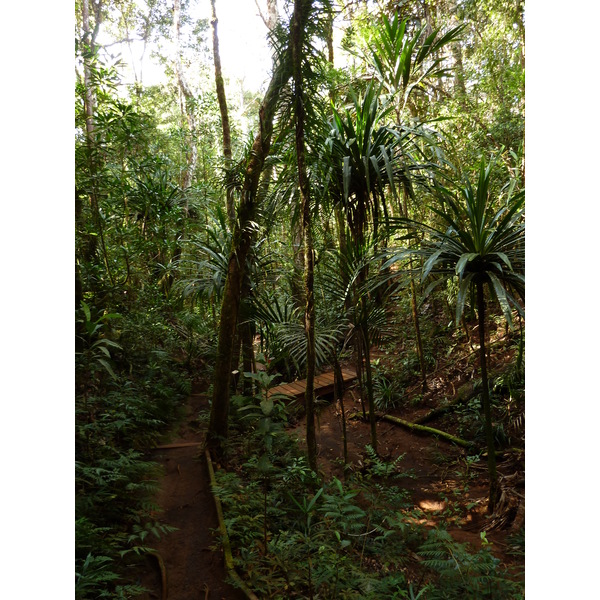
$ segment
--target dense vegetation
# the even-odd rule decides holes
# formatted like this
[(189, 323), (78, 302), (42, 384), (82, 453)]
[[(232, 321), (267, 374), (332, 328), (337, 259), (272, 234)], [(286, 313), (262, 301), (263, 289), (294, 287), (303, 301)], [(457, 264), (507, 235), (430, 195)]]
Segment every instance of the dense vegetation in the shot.
[[(430, 379), (442, 360), (448, 369), (468, 369), (474, 392), (456, 402), (456, 434), (469, 445), (468, 458), (486, 456), (489, 514), (501, 518), (507, 496), (497, 469), (496, 453), (523, 450), (524, 402), (524, 22), (522, 1), (343, 2), (307, 0), (263, 3), (273, 61), (270, 83), (261, 92), (241, 90), (220, 71), (216, 11), (225, 9), (212, 1), (212, 20), (194, 18), (194, 2), (76, 1), (75, 180), (76, 461), (76, 598), (130, 598), (143, 590), (129, 575), (151, 551), (151, 539), (170, 534), (154, 502), (160, 473), (145, 454), (177, 418), (194, 381), (211, 391), (211, 413), (201, 415), (207, 431), (207, 446), (222, 465), (215, 490), (223, 504), (236, 562), (257, 596), (267, 598), (521, 598), (522, 580), (502, 567), (486, 545), (478, 552), (455, 541), (444, 528), (424, 528), (408, 502), (401, 459), (385, 460), (378, 451), (376, 417), (406, 406), (417, 406), (427, 393), (446, 412), (445, 398), (432, 395)], [(318, 371), (338, 369), (344, 363), (357, 368), (363, 418), (370, 423), (371, 442), (365, 449), (365, 469), (355, 470), (348, 460), (344, 427), (344, 480), (323, 477), (315, 438), (316, 400), (312, 383)], [(133, 83), (124, 85), (124, 68), (105, 39), (143, 39), (164, 66), (164, 84), (146, 86), (138, 72)], [(307, 378), (306, 402), (300, 413), (267, 392), (276, 382)], [(285, 428), (298, 418), (305, 424), (303, 444), (295, 443)], [(468, 365), (453, 349), (461, 343), (473, 348)], [(511, 360), (497, 370), (494, 356), (501, 352)], [(373, 348), (385, 349), (385, 360), (372, 357)], [(343, 395), (336, 385), (336, 399), (344, 412)], [(516, 533), (517, 547), (523, 549), (523, 530)], [(232, 382), (232, 370), (247, 374)]]

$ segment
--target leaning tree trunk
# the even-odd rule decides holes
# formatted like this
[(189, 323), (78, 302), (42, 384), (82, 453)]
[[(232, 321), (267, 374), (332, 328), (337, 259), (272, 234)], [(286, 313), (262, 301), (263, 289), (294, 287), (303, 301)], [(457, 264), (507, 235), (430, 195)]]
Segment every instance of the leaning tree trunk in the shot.
[(483, 406), (485, 421), (485, 429), (488, 452), (488, 467), (490, 482), (490, 486), (488, 506), (488, 512), (493, 514), (498, 497), (499, 489), (497, 472), (493, 430), (491, 414), (491, 406), (489, 393), (485, 339), (485, 308), (483, 288), (483, 281), (477, 280), (477, 297), (479, 324), (481, 376), (482, 376), (482, 390)]
[(223, 295), (213, 387), (213, 394), (210, 419), (207, 435), (207, 447), (221, 457), (224, 453), (224, 444), (227, 438), (230, 397), (229, 388), (234, 341), (239, 313), (241, 286), (245, 271), (246, 260), (253, 240), (251, 223), (255, 213), (258, 187), (265, 160), (270, 150), (274, 117), (281, 90), (288, 82), (292, 74), (291, 54), (284, 51), (276, 65), (268, 88), (259, 110), (259, 127), (246, 168), (238, 212), (232, 238), (232, 245), (228, 263), (228, 270)]
[(302, 214), (302, 227), (304, 255), (305, 332), (307, 341), (305, 406), (306, 418), (306, 438), (309, 466), (313, 471), (317, 471), (317, 448), (315, 426), (314, 395), (314, 385), (316, 358), (315, 347), (314, 263), (314, 255), (310, 206), (310, 191), (305, 156), (305, 126), (304, 89), (302, 75), (303, 45), (305, 16), (310, 10), (311, 0), (294, 0), (294, 15), (291, 30), (291, 40), (295, 102), (295, 141)]

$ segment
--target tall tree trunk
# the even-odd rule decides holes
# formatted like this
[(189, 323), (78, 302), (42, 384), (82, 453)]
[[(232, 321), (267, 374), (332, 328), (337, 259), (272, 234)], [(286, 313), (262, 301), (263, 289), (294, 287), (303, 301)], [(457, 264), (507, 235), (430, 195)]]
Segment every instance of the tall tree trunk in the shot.
[[(411, 300), (411, 309), (415, 331), (417, 352), (419, 360), (421, 372), (422, 388), (423, 393), (427, 390), (427, 382), (426, 369), (418, 313), (417, 296), (415, 283), (413, 277), (410, 278)], [(409, 219), (407, 200), (407, 191), (405, 187), (403, 191), (403, 209), (405, 218)], [(412, 273), (413, 265), (413, 259), (411, 255), (409, 262), (409, 267)]]
[(363, 354), (362, 329), (358, 326), (355, 330), (354, 341), (354, 350), (356, 354), (356, 370), (358, 382), (358, 387), (360, 394), (361, 406), (364, 420), (367, 418), (364, 397), (365, 387), (363, 377)]
[(272, 32), (278, 21), (279, 17), (277, 5), (277, 0), (267, 0), (267, 28)]
[[(175, 47), (174, 56), (175, 67), (181, 99), (182, 112), (186, 119), (189, 130), (189, 136), (190, 152), (187, 159), (187, 167), (182, 182), (181, 187), (185, 191), (190, 187), (197, 164), (198, 152), (196, 141), (196, 123), (194, 111), (196, 101), (193, 93), (189, 86), (183, 70), (181, 62), (180, 38), (181, 4), (181, 0), (174, 0), (173, 13), (173, 35)], [(187, 216), (188, 204), (186, 199), (185, 210)]]
[[(181, 61), (180, 27), (181, 23), (181, 0), (174, 0), (172, 31), (174, 47), (174, 61), (178, 84), (181, 112), (188, 125), (188, 134), (189, 152), (187, 156), (187, 165), (181, 180), (181, 187), (185, 195), (184, 216), (176, 240), (176, 244), (171, 263), (176, 265), (182, 254), (181, 244), (186, 234), (186, 225), (189, 209), (187, 192), (191, 185), (194, 177), (198, 161), (197, 132), (195, 113), (196, 100), (185, 75)], [(174, 280), (173, 274), (169, 271), (165, 277), (159, 281), (163, 283), (165, 296), (169, 294)], [(166, 262), (168, 258), (164, 257), (161, 262)]]
[(292, 64), (290, 51), (284, 51), (280, 59), (276, 62), (272, 78), (259, 110), (259, 129), (255, 138), (246, 169), (237, 217), (232, 238), (232, 246), (228, 264), (228, 271), (223, 294), (216, 361), (214, 374), (213, 391), (210, 420), (207, 435), (207, 446), (218, 456), (224, 456), (224, 443), (227, 438), (230, 397), (229, 392), (229, 384), (234, 340), (239, 312), (241, 286), (245, 270), (245, 265), (253, 237), (251, 223), (255, 213), (257, 192), (265, 159), (269, 153), (273, 129), (273, 121), (281, 90), (288, 82), (292, 74)]
[(309, 465), (313, 471), (317, 471), (317, 450), (315, 426), (314, 395), (314, 383), (316, 359), (315, 346), (314, 266), (314, 255), (310, 206), (310, 191), (305, 156), (305, 123), (304, 90), (302, 74), (304, 26), (305, 16), (310, 10), (311, 0), (294, 0), (294, 14), (291, 30), (291, 40), (293, 71), (295, 115), (295, 140), (298, 174), (302, 213), (302, 228), (304, 251), (305, 332), (307, 340), (305, 408), (306, 416), (306, 439)]
[(339, 400), (341, 413), (342, 425), (343, 452), (344, 462), (344, 468), (348, 463), (347, 432), (344, 399), (344, 383), (341, 369), (337, 355), (334, 350), (333, 356), (334, 370), (334, 404)]
[(97, 234), (88, 237), (86, 256), (88, 260), (93, 260), (96, 255), (98, 238), (100, 242), (102, 258), (109, 278), (113, 287), (115, 284), (109, 264), (103, 229), (102, 220), (99, 207), (99, 196), (97, 188), (97, 174), (100, 169), (98, 157), (96, 132), (95, 125), (96, 92), (93, 81), (91, 62), (96, 52), (96, 40), (102, 20), (101, 2), (96, 3), (93, 7), (94, 11), (94, 27), (92, 31), (90, 23), (90, 9), (89, 0), (83, 0), (82, 7), (83, 40), (86, 47), (86, 55), (83, 60), (84, 66), (84, 75), (86, 126), (86, 141), (88, 149), (88, 166), (92, 183), (89, 193), (92, 221)]
[[(221, 117), (223, 140), (223, 153), (225, 158), (227, 170), (231, 167), (232, 156), (230, 127), (228, 113), (228, 109), (225, 92), (220, 59), (218, 33), (218, 20), (216, 14), (215, 0), (211, 0), (211, 8), (212, 16), (211, 21), (213, 33), (213, 52), (215, 72), (215, 80), (217, 95)], [(232, 229), (235, 221), (235, 207), (232, 186), (226, 185), (226, 207), (230, 225)]]
[[(243, 372), (253, 372), (254, 357), (253, 344), (253, 323), (251, 320), (249, 312), (250, 306), (251, 287), (248, 275), (245, 275), (241, 290), (242, 298), (240, 310), (242, 322), (238, 328), (238, 334), (241, 344), (241, 348)], [(253, 379), (244, 377), (242, 379), (242, 394), (250, 397), (253, 393)]]
[(479, 280), (477, 283), (477, 296), (480, 344), (480, 364), (482, 380), (482, 394), (486, 437), (488, 452), (488, 466), (490, 485), (488, 507), (488, 512), (493, 513), (498, 499), (499, 489), (492, 422), (487, 370), (487, 364), (485, 338), (485, 307), (483, 287), (483, 281)]

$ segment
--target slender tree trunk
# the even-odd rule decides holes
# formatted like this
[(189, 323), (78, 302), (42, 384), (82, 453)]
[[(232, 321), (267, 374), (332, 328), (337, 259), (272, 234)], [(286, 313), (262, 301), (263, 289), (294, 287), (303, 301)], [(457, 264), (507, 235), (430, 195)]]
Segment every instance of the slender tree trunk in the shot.
[(492, 422), (487, 370), (486, 348), (485, 343), (485, 306), (483, 288), (483, 281), (477, 281), (477, 297), (479, 324), (480, 352), (480, 356), (482, 383), (482, 394), (485, 423), (486, 438), (488, 450), (488, 467), (490, 482), (490, 486), (488, 506), (488, 512), (493, 514), (498, 497), (499, 490)]
[(345, 467), (348, 463), (347, 432), (344, 399), (344, 383), (340, 365), (336, 354), (334, 353), (333, 357), (334, 369), (334, 403), (339, 400), (341, 413), (342, 425), (343, 453)]
[[(253, 337), (252, 332), (253, 328), (253, 324), (250, 320), (249, 309), (251, 291), (249, 278), (246, 276), (242, 285), (242, 296), (241, 313), (242, 323), (238, 328), (238, 332), (241, 342), (243, 372), (253, 372), (254, 355), (253, 348)], [(253, 393), (253, 379), (244, 377), (242, 379), (242, 394), (250, 397)]]
[[(198, 151), (196, 141), (197, 130), (195, 116), (195, 98), (193, 93), (189, 86), (183, 70), (180, 53), (180, 34), (181, 0), (174, 0), (173, 11), (173, 36), (175, 47), (174, 56), (175, 68), (177, 76), (179, 90), (181, 95), (181, 104), (182, 112), (186, 119), (189, 130), (189, 139), (190, 151), (187, 160), (187, 167), (183, 178), (181, 187), (185, 191), (190, 187), (196, 168), (198, 157)], [(187, 216), (188, 205), (186, 199), (185, 210)]]
[(292, 74), (291, 54), (285, 51), (276, 65), (268, 88), (259, 110), (259, 129), (255, 138), (246, 169), (240, 202), (232, 239), (232, 247), (228, 264), (228, 270), (223, 295), (213, 387), (213, 395), (210, 419), (207, 435), (207, 446), (219, 456), (224, 455), (224, 443), (227, 438), (230, 397), (229, 392), (229, 382), (233, 350), (233, 340), (235, 336), (239, 311), (241, 286), (245, 270), (245, 265), (253, 237), (250, 222), (254, 219), (257, 192), (265, 159), (269, 152), (273, 130), (273, 122), (281, 89), (286, 85)]
[(363, 335), (365, 362), (366, 382), (369, 411), (369, 418), (371, 433), (371, 444), (375, 453), (377, 453), (377, 439), (376, 420), (373, 388), (372, 371), (370, 359), (370, 340), (368, 332), (368, 324), (365, 324), (363, 328)]
[[(228, 114), (228, 109), (225, 92), (220, 59), (218, 33), (218, 20), (216, 14), (215, 0), (211, 0), (211, 6), (212, 16), (211, 21), (213, 33), (213, 52), (215, 72), (215, 80), (217, 95), (221, 117), (223, 140), (223, 152), (226, 163), (226, 168), (230, 169), (232, 160), (231, 139), (230, 126)], [(235, 222), (235, 207), (232, 186), (226, 185), (226, 208), (231, 228)]]
[(362, 339), (362, 331), (360, 327), (357, 326), (354, 338), (354, 344), (356, 355), (356, 370), (359, 387), (362, 411), (364, 419), (367, 419), (364, 397), (364, 393), (365, 389), (363, 377), (363, 354), (362, 350), (363, 346)]
[[(181, 23), (181, 0), (174, 0), (172, 31), (174, 47), (174, 54), (173, 58), (177, 77), (181, 112), (188, 125), (188, 136), (189, 151), (187, 155), (187, 165), (180, 183), (185, 197), (184, 214), (176, 239), (176, 244), (171, 263), (176, 266), (181, 256), (182, 252), (181, 244), (186, 234), (186, 226), (189, 208), (187, 191), (191, 186), (198, 163), (197, 130), (195, 111), (196, 100), (185, 75), (181, 61), (180, 27)], [(169, 295), (174, 279), (173, 275), (170, 271), (162, 281), (165, 295)], [(166, 256), (159, 261), (166, 262)]]
[[(422, 388), (423, 393), (427, 390), (427, 379), (425, 362), (418, 313), (417, 296), (415, 283), (413, 277), (410, 278), (411, 300), (411, 309), (415, 331), (417, 351), (421, 370)], [(403, 189), (403, 205), (404, 215), (408, 220), (407, 190)], [(413, 265), (413, 259), (411, 255), (409, 262), (409, 267), (412, 273)]]
[(295, 141), (302, 214), (302, 227), (304, 254), (305, 333), (307, 340), (305, 407), (306, 417), (306, 439), (309, 465), (313, 471), (317, 471), (317, 450), (315, 426), (314, 395), (314, 383), (316, 359), (315, 348), (315, 315), (314, 292), (314, 257), (310, 203), (310, 192), (305, 155), (305, 123), (304, 90), (302, 74), (303, 46), (305, 14), (310, 11), (311, 0), (294, 0), (294, 15), (291, 30), (291, 45), (292, 51), (295, 111)]
[(84, 59), (84, 77), (86, 125), (86, 139), (88, 150), (88, 166), (92, 183), (89, 194), (93, 225), (98, 236), (89, 236), (86, 253), (89, 260), (93, 260), (97, 250), (97, 238), (100, 242), (101, 253), (107, 274), (114, 287), (115, 283), (110, 267), (104, 236), (102, 220), (99, 207), (99, 196), (97, 188), (97, 174), (100, 169), (97, 140), (95, 126), (96, 91), (93, 83), (91, 61), (95, 55), (96, 47), (96, 39), (101, 23), (101, 3), (94, 5), (94, 30), (91, 29), (90, 20), (90, 9), (89, 0), (82, 0), (82, 19), (84, 43), (87, 47), (88, 54)]
[(279, 17), (277, 5), (277, 0), (267, 0), (267, 28), (272, 32), (278, 21)]

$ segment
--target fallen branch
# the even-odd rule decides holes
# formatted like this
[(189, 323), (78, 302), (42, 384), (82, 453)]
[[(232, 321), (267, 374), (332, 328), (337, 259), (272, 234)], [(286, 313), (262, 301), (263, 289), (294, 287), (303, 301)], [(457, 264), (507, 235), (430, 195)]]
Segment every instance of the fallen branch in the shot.
[[(399, 418), (388, 415), (376, 415), (381, 419), (404, 427), (410, 430), (425, 433), (432, 435), (436, 435), (446, 440), (466, 448), (470, 448), (473, 444), (470, 442), (437, 429), (409, 422)], [(362, 419), (362, 415), (355, 413), (349, 416), (352, 418), (358, 418)]]
[(150, 550), (149, 554), (155, 558), (157, 562), (159, 569), (161, 577), (161, 600), (167, 600), (168, 596), (167, 580), (167, 576), (166, 567), (163, 559), (159, 553), (155, 550)]

